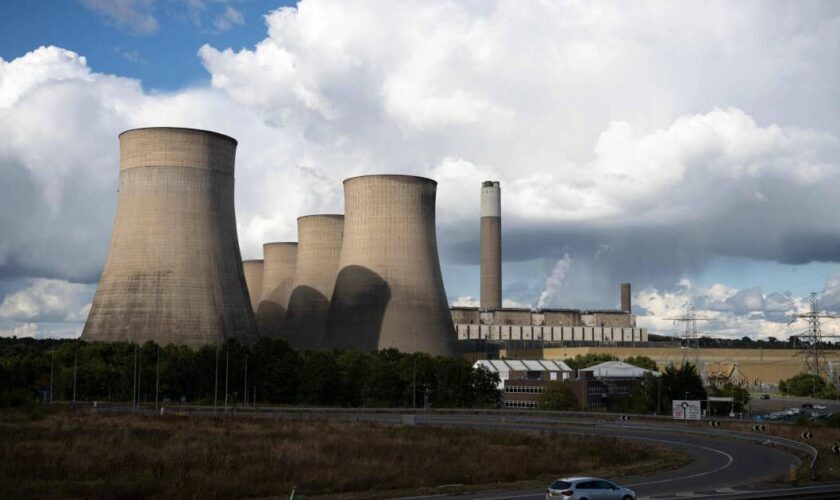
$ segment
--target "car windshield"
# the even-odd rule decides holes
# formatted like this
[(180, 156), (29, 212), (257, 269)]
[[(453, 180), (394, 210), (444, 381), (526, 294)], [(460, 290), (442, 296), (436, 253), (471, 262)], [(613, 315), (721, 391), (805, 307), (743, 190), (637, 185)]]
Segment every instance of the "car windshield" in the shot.
[(571, 483), (564, 481), (560, 480), (556, 480), (551, 484), (550, 489), (564, 490), (569, 488), (571, 485)]

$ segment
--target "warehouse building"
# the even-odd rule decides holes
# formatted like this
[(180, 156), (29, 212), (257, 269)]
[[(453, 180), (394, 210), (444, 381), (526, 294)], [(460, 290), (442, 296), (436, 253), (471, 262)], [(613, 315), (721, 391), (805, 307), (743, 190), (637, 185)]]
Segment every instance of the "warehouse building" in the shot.
[(498, 373), (500, 380), (498, 388), (503, 392), (503, 405), (507, 408), (536, 408), (547, 384), (552, 381), (567, 381), (572, 375), (573, 371), (564, 361), (546, 360), (502, 360), (480, 360), (473, 364), (474, 368), (482, 367), (493, 373)]

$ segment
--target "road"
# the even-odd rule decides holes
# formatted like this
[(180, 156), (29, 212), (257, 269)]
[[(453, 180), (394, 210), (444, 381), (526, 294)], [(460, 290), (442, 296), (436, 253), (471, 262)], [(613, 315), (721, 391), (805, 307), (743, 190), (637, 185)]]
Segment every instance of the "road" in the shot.
[[(692, 459), (687, 465), (671, 470), (638, 477), (608, 478), (634, 489), (640, 498), (670, 499), (674, 498), (704, 498), (729, 499), (752, 498), (840, 498), (840, 485), (825, 485), (810, 489), (781, 487), (776, 490), (768, 491), (760, 484), (774, 478), (786, 477), (792, 463), (797, 467), (803, 463), (798, 456), (786, 448), (762, 444), (762, 436), (750, 441), (748, 434), (712, 429), (690, 429), (675, 425), (635, 422), (611, 422), (597, 420), (530, 417), (526, 415), (457, 413), (457, 412), (421, 413), (409, 417), (413, 425), (490, 429), (505, 431), (544, 431), (568, 434), (608, 436), (642, 441), (665, 445), (689, 454)], [(387, 411), (259, 408), (255, 410), (239, 411), (235, 415), (256, 418), (321, 418), (374, 421), (396, 424), (404, 423), (404, 411)], [(522, 490), (487, 492), (461, 496), (465, 499), (531, 499), (544, 498), (544, 488)], [(195, 407), (182, 410), (190, 414), (213, 415), (213, 408)], [(127, 411), (125, 407), (110, 407), (101, 411)]]

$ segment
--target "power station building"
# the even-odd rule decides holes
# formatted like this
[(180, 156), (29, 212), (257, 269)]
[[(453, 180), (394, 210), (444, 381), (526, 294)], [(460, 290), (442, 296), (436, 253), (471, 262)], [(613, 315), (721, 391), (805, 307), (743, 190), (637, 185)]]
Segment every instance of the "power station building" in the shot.
[(558, 345), (575, 344), (584, 345), (626, 342), (647, 342), (647, 330), (636, 326), (636, 321), (631, 309), (631, 287), (629, 283), (621, 283), (620, 310), (540, 309), (504, 308), (502, 302), (501, 190), (499, 181), (484, 181), (481, 186), (480, 279), (480, 294), (479, 307), (452, 307), (450, 311), (458, 341), (488, 341), (511, 346), (532, 345)]
[(423, 352), (439, 355), (454, 355), (457, 351), (455, 332), (449, 311), (438, 256), (435, 220), (436, 182), (426, 178), (404, 175), (368, 175), (344, 180), (345, 208), (345, 222), (338, 273), (330, 307), (325, 347), (358, 349), (367, 351), (392, 348), (405, 352)]
[(173, 343), (197, 346), (233, 338), (248, 342), (256, 338), (256, 327), (247, 290), (237, 235), (234, 205), (234, 169), (237, 141), (230, 137), (209, 131), (179, 128), (145, 128), (126, 131), (119, 135), (120, 149), (119, 195), (109, 252), (82, 336), (83, 340)]

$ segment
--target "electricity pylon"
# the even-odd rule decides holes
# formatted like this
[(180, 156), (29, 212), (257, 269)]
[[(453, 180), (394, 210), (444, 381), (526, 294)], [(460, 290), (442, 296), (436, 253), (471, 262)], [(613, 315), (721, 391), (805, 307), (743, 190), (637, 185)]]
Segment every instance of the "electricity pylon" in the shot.
[(821, 346), (824, 337), (820, 323), (820, 318), (840, 318), (838, 315), (820, 311), (816, 292), (810, 293), (810, 310), (806, 313), (797, 314), (794, 318), (801, 319), (805, 319), (808, 323), (808, 332), (804, 338), (800, 338), (803, 347), (796, 355), (803, 355), (805, 360), (806, 372), (826, 378), (828, 377), (828, 363), (825, 355), (822, 351)]
[(694, 363), (700, 375), (705, 378), (700, 362), (699, 336), (697, 326), (697, 321), (711, 321), (713, 318), (702, 317), (697, 315), (692, 304), (687, 304), (685, 315), (676, 317), (664, 318), (672, 321), (685, 323), (685, 328), (681, 338), (681, 346), (683, 350), (683, 362), (687, 361), (689, 357), (693, 357)]

